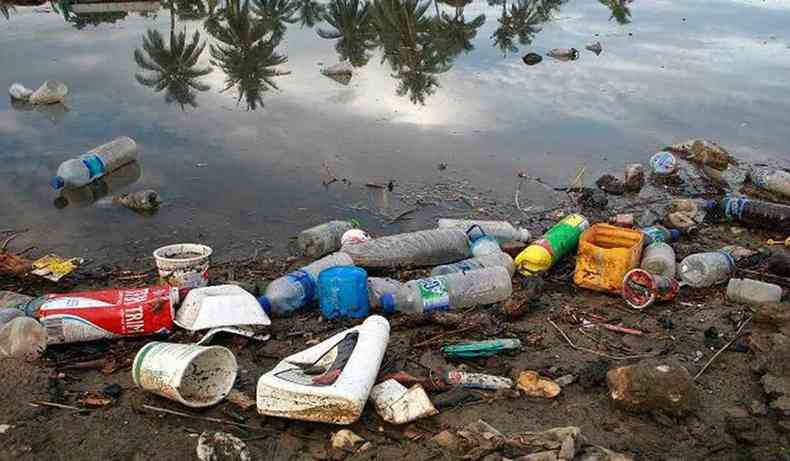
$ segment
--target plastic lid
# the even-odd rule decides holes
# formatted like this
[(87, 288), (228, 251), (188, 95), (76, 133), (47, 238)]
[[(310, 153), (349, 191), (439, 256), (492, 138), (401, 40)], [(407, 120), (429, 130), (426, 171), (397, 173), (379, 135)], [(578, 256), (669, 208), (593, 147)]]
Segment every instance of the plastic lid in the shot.
[(518, 228), (519, 235), (520, 233), (519, 240), (522, 242), (527, 242), (531, 239), (531, 235), (530, 231), (524, 228)]
[(715, 200), (707, 200), (703, 206), (703, 208), (706, 210), (711, 210), (715, 208), (717, 204), (717, 201)]
[(395, 296), (391, 293), (385, 293), (381, 295), (380, 301), (383, 313), (387, 314), (391, 314), (395, 312)]
[(61, 189), (65, 186), (65, 182), (63, 178), (59, 176), (53, 176), (55, 177), (51, 178), (50, 183), (49, 183), (53, 188), (57, 190)]
[(671, 242), (672, 241), (675, 241), (679, 239), (681, 235), (681, 233), (679, 230), (675, 229), (669, 229)]
[(553, 263), (553, 259), (549, 251), (541, 246), (532, 244), (518, 255), (515, 262), (518, 267), (520, 272), (525, 275), (531, 275), (535, 273), (549, 269)]
[(271, 316), (271, 311), (272, 311), (270, 302), (266, 296), (261, 296), (257, 298), (258, 303), (259, 303), (264, 311), (267, 315)]

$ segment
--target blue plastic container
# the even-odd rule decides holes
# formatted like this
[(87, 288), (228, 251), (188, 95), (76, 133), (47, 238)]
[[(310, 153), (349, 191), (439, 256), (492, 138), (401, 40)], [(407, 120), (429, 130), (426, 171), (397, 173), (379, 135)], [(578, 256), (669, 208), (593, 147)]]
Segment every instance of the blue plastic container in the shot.
[(330, 320), (342, 317), (357, 318), (363, 318), (368, 316), (370, 310), (367, 285), (367, 274), (365, 270), (352, 266), (337, 266), (325, 270), (320, 273), (318, 279), (318, 286), (321, 311), (324, 318)]

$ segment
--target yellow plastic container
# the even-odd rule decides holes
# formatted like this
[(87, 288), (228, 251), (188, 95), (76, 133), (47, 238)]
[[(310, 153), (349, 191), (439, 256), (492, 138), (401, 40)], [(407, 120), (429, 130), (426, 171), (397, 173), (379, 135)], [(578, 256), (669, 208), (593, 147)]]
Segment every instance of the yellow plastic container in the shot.
[(639, 266), (643, 244), (644, 237), (641, 231), (637, 229), (630, 229), (604, 224), (595, 224), (583, 233), (579, 242), (574, 281), (578, 286), (594, 290), (619, 294), (622, 290), (624, 276), (632, 269)]

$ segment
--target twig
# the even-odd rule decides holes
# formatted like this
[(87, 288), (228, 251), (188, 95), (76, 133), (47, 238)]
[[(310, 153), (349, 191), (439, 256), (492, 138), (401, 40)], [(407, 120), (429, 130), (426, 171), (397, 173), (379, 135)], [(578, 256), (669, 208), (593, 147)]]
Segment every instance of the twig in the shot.
[(253, 430), (257, 430), (257, 428), (252, 427), (252, 426), (223, 419), (210, 417), (205, 417), (177, 411), (152, 406), (144, 404), (142, 407), (151, 411), (164, 413), (187, 418), (223, 424), (232, 425)]
[(414, 348), (421, 347), (429, 344), (437, 340), (449, 335), (461, 333), (472, 329), (477, 327), (476, 325), (472, 325), (460, 329), (447, 332), (437, 335), (427, 340), (421, 342), (410, 347)]
[(640, 330), (605, 323), (599, 323), (599, 325), (607, 330), (620, 333), (641, 336), (645, 334)]
[(519, 182), (518, 183), (514, 196), (514, 200), (516, 208), (520, 211), (523, 212), (525, 211), (520, 206), (519, 202), (519, 198), (521, 186), (523, 184), (524, 178), (521, 178)]
[(86, 409), (73, 406), (44, 401), (31, 401), (29, 405), (36, 406), (45, 406), (71, 410), (80, 411), (90, 411)]
[(20, 234), (18, 233), (14, 233), (4, 240), (3, 244), (0, 247), (0, 252), (2, 252), (6, 251), (8, 244), (15, 238)]
[(616, 356), (604, 353), (576, 345), (572, 341), (558, 325), (550, 319), (547, 319), (550, 325), (552, 325), (562, 336), (570, 346), (574, 349), (590, 353), (607, 358), (614, 360), (628, 360), (640, 358), (646, 358), (654, 356), (659, 354), (632, 355), (628, 356)]
[(712, 356), (699, 372), (695, 375), (694, 380), (696, 381), (707, 369), (717, 358), (718, 356), (728, 348), (740, 337), (741, 333), (747, 324), (749, 324), (751, 320), (751, 316), (747, 319), (746, 319), (736, 332), (735, 336)]
[(417, 211), (418, 211), (419, 207), (413, 207), (399, 214), (389, 221), (389, 224), (393, 224), (397, 222), (406, 216)]

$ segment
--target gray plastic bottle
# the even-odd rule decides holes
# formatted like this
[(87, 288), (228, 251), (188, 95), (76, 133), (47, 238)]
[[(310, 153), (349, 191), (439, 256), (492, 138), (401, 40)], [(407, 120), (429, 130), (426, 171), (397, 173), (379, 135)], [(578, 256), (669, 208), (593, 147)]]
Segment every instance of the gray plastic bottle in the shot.
[(753, 168), (750, 172), (750, 179), (754, 185), (762, 189), (782, 195), (786, 197), (790, 197), (790, 173), (779, 169), (757, 168)]
[(676, 274), (676, 265), (677, 267), (675, 252), (671, 246), (663, 242), (656, 242), (649, 245), (645, 248), (640, 267), (651, 274), (674, 278)]
[(503, 267), (508, 270), (511, 278), (514, 272), (514, 263), (512, 257), (502, 251), (496, 239), (488, 234), (474, 239), (470, 246), (470, 251), (473, 257), (455, 263), (437, 266), (431, 272), (431, 276), (445, 275), (452, 273), (467, 272), (488, 267)]
[(715, 252), (711, 252), (692, 254), (682, 260), (678, 267), (679, 275), (682, 281), (686, 284), (697, 288), (708, 287), (725, 282), (730, 278), (735, 266), (734, 261), (731, 255), (724, 251), (719, 251)]
[(77, 158), (64, 161), (59, 167), (56, 175), (51, 179), (50, 184), (55, 189), (82, 187), (116, 169), (137, 159), (137, 146), (134, 140), (124, 136), (97, 147), (91, 150)]
[(438, 228), (443, 229), (456, 229), (466, 231), (471, 227), (476, 225), (480, 227), (484, 233), (495, 238), (501, 243), (507, 241), (514, 240), (524, 242), (528, 242), (532, 236), (527, 229), (521, 228), (517, 228), (508, 222), (502, 221), (472, 220), (442, 218), (438, 220)]
[(464, 231), (456, 229), (432, 229), (383, 237), (343, 247), (342, 251), (348, 254), (357, 266), (375, 268), (391, 268), (415, 266), (432, 266), (454, 262), (467, 258), (470, 254), (468, 239)]
[(782, 297), (782, 288), (774, 284), (748, 279), (738, 279), (734, 278), (729, 281), (727, 288), (727, 299), (734, 302), (759, 305), (762, 304), (780, 302)]
[(341, 245), (341, 239), (343, 234), (354, 227), (352, 223), (345, 221), (340, 221), (336, 220), (321, 224), (302, 231), (297, 238), (297, 245), (302, 255), (312, 258), (318, 258), (330, 253), (334, 252), (340, 249)]
[(383, 313), (391, 313), (397, 311), (410, 314), (426, 313), (434, 311), (443, 311), (491, 304), (505, 300), (512, 295), (512, 287), (510, 275), (504, 267), (491, 267), (464, 273), (456, 273), (409, 281), (394, 293), (385, 293), (380, 300)]

